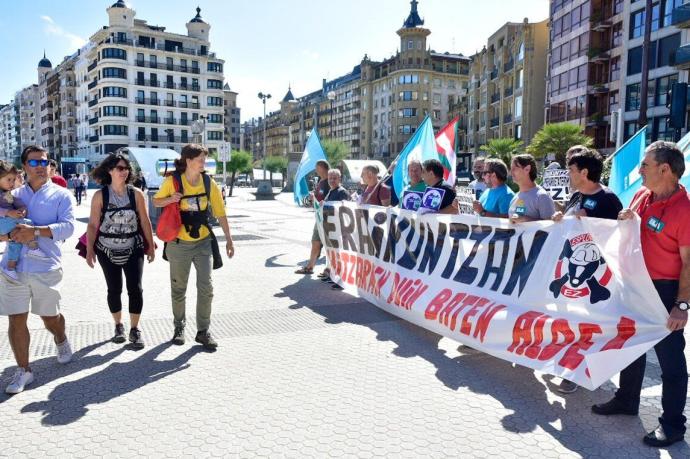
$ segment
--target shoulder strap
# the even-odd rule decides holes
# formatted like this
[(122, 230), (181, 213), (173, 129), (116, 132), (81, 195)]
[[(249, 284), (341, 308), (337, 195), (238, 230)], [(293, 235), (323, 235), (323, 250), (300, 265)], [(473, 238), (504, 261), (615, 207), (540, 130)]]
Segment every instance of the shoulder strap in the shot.
[(107, 207), (109, 203), (109, 186), (106, 185), (101, 188), (102, 198), (102, 204), (100, 222), (101, 223), (103, 222), (107, 209)]
[(172, 173), (173, 184), (176, 192), (180, 192), (180, 193), (184, 194), (183, 190), (183, 186), (181, 176), (182, 175), (178, 172), (176, 171)]
[(202, 173), (203, 183), (204, 181), (204, 187), (207, 198), (208, 203), (207, 206), (210, 205), (211, 199), (211, 179), (209, 175), (205, 173)]

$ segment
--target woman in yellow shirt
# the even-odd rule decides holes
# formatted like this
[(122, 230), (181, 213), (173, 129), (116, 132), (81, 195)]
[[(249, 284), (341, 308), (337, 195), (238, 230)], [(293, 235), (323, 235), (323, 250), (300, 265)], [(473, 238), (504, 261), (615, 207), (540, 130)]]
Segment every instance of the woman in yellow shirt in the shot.
[(208, 224), (208, 208), (217, 219), (225, 235), (227, 257), (232, 258), (234, 254), (234, 247), (226, 217), (225, 210), (220, 189), (214, 180), (210, 180), (210, 203), (206, 194), (203, 175), (208, 152), (204, 146), (189, 144), (182, 149), (181, 158), (175, 161), (176, 173), (180, 176), (182, 187), (180, 191), (176, 191), (172, 175), (166, 178), (152, 200), (155, 207), (164, 207), (172, 203), (179, 202), (183, 222), (176, 240), (166, 244), (165, 253), (170, 265), (171, 295), (175, 329), (172, 340), (173, 344), (182, 345), (185, 341), (185, 298), (190, 269), (193, 264), (196, 271), (197, 301), (196, 313), (197, 331), (195, 341), (202, 344), (206, 349), (213, 350), (217, 349), (217, 343), (209, 331), (213, 292), (211, 274), (213, 263), (212, 237)]

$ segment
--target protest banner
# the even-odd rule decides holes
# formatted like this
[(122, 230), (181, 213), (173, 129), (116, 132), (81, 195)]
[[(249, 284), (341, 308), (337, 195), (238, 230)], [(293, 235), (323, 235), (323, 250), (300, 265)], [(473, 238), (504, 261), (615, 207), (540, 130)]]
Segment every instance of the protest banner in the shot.
[(553, 200), (559, 202), (564, 202), (568, 200), (569, 194), (569, 188), (570, 182), (567, 169), (544, 169), (543, 174), (542, 187), (549, 192)]
[(543, 221), (512, 225), (506, 220), (465, 215), (420, 214), (406, 210), (337, 202), (318, 210), (317, 221), (332, 277), (348, 293), (362, 297), (381, 308), (408, 321), (497, 357), (564, 378), (593, 390), (648, 350), (669, 333), (665, 326), (668, 316), (646, 271), (639, 244), (639, 220), (621, 221), (566, 218), (561, 222)]

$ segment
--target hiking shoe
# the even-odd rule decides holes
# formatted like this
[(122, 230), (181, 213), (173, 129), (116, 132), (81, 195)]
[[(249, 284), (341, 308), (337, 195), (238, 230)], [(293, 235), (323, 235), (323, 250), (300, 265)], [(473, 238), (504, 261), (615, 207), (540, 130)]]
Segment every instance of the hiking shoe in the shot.
[(185, 343), (185, 335), (184, 331), (185, 331), (184, 327), (180, 327), (176, 326), (174, 330), (174, 334), (172, 340), (171, 340), (173, 344), (178, 345), (184, 345)]
[(145, 347), (145, 343), (141, 335), (141, 331), (135, 327), (131, 327), (129, 334), (129, 340), (133, 348), (137, 349), (141, 349)]
[(65, 364), (71, 361), (73, 354), (70, 344), (66, 337), (62, 343), (56, 343), (57, 349), (57, 361), (62, 364)]
[(203, 347), (208, 350), (214, 350), (219, 346), (208, 330), (199, 331), (196, 335), (195, 340), (198, 343), (202, 344)]
[(125, 342), (126, 341), (125, 330), (124, 325), (120, 323), (115, 325), (115, 332), (113, 338), (110, 340), (114, 343), (116, 343), (120, 344)]
[(560, 393), (564, 394), (568, 394), (573, 393), (577, 391), (578, 387), (575, 383), (566, 379), (562, 379), (562, 380), (557, 389)]
[(17, 394), (23, 391), (27, 385), (31, 384), (34, 380), (33, 374), (30, 370), (28, 371), (21, 367), (16, 369), (16, 370), (9, 385), (6, 387), (5, 392), (8, 394)]

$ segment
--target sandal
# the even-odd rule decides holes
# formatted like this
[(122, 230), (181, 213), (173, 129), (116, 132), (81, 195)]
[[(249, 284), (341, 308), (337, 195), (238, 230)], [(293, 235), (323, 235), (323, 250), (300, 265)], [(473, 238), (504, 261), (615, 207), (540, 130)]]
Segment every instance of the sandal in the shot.
[(311, 268), (303, 267), (295, 271), (296, 274), (301, 274), (305, 275), (308, 274), (313, 274), (313, 269)]

